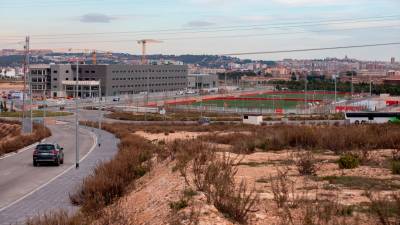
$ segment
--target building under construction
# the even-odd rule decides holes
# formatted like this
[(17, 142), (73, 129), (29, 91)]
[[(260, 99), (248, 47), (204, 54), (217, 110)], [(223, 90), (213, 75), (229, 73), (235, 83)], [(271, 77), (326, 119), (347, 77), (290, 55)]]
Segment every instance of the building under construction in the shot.
[[(187, 88), (188, 82), (188, 70), (187, 66), (177, 65), (85, 65), (83, 64), (78, 66), (79, 73), (78, 80), (78, 95), (82, 98), (94, 97), (98, 96), (100, 91), (102, 96), (111, 96), (127, 94), (135, 94), (143, 92), (157, 92), (181, 90)], [(50, 97), (73, 97), (75, 94), (77, 70), (77, 65), (69, 64), (51, 64), (47, 65), (31, 65), (30, 69), (33, 97), (39, 97), (43, 96)]]

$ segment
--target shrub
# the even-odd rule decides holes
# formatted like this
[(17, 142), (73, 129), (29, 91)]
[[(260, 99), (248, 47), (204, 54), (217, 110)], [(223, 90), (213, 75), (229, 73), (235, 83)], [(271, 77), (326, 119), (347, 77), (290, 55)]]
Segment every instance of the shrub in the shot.
[(297, 157), (298, 157), (298, 159), (296, 165), (298, 170), (301, 175), (314, 175), (316, 174), (316, 170), (315, 159), (312, 153), (313, 152), (308, 151), (305, 153), (299, 153)]
[(92, 175), (85, 178), (79, 190), (72, 194), (70, 197), (72, 203), (82, 206), (83, 213), (94, 213), (105, 206), (109, 205), (124, 194), (127, 188), (132, 181), (144, 175), (149, 170), (151, 165), (147, 163), (151, 158), (155, 147), (146, 140), (136, 135), (126, 134), (121, 139), (118, 153), (111, 161), (98, 165), (95, 169)]
[[(221, 212), (233, 219), (239, 222), (246, 222), (248, 214), (254, 205), (258, 200), (258, 196), (253, 188), (249, 193), (248, 191), (247, 184), (243, 181), (238, 185), (235, 184), (234, 176), (236, 175), (237, 171), (236, 163), (238, 159), (237, 157), (234, 158), (227, 154), (220, 156), (216, 155), (215, 150), (208, 145), (203, 144), (199, 143), (190, 145), (177, 144), (183, 149), (178, 150), (177, 159), (177, 164), (181, 171), (185, 171), (184, 173), (186, 176), (186, 169), (189, 165), (189, 161), (192, 161), (192, 169), (193, 177), (192, 181), (197, 189), (204, 192), (207, 198), (207, 201), (211, 203)], [(190, 183), (187, 177), (185, 179), (188, 184)], [(195, 143), (199, 140), (191, 142)]]
[(359, 157), (356, 155), (349, 153), (345, 153), (347, 154), (342, 155), (339, 160), (338, 162), (340, 170), (341, 169), (353, 169), (358, 167), (360, 163)]
[(392, 161), (391, 168), (393, 174), (400, 174), (400, 161)]
[(183, 199), (179, 199), (181, 200), (174, 202), (170, 202), (169, 205), (170, 209), (174, 211), (178, 211), (187, 207), (188, 205), (188, 204), (187, 200)]
[(88, 223), (89, 219), (83, 216), (82, 214), (78, 213), (77, 215), (73, 216), (69, 215), (66, 211), (62, 210), (58, 211), (55, 211), (51, 212), (41, 215), (37, 215), (33, 217), (28, 219), (25, 224), (28, 225), (83, 225), (87, 223)]
[[(40, 124), (34, 124), (33, 131), (33, 133), (28, 135), (23, 135), (19, 134), (19, 133), (20, 128), (16, 129), (18, 132), (14, 133), (15, 136), (11, 138), (7, 141), (3, 142), (0, 141), (0, 155), (16, 151), (20, 149), (30, 145), (36, 142), (40, 141), (45, 138), (51, 136), (51, 131), (46, 127)], [(14, 124), (16, 123), (12, 123), (10, 124)]]
[(399, 193), (394, 193), (390, 196), (386, 196), (384, 197), (380, 195), (374, 197), (371, 192), (370, 194), (369, 191), (366, 195), (370, 200), (371, 201), (370, 210), (375, 217), (377, 218), (377, 222), (382, 225), (396, 225), (400, 224), (400, 197)]

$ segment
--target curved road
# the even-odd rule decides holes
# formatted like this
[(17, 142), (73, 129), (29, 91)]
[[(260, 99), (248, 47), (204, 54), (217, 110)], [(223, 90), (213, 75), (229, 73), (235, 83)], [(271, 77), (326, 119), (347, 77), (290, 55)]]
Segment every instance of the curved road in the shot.
[[(32, 155), (33, 147), (27, 150), (0, 160), (0, 225), (19, 224), (23, 223), (26, 218), (42, 213), (62, 209), (69, 211), (75, 211), (77, 207), (72, 206), (69, 200), (69, 193), (73, 192), (81, 183), (84, 178), (91, 173), (93, 169), (99, 162), (111, 159), (117, 151), (117, 146), (118, 140), (110, 133), (89, 128), (80, 129), (80, 158), (82, 159), (79, 170), (74, 168), (75, 162), (75, 133), (71, 125), (65, 124), (52, 125), (48, 126), (52, 132), (52, 136), (45, 140), (45, 142), (57, 142), (64, 148), (65, 154), (65, 161), (63, 165), (59, 167), (54, 166), (32, 167)], [(100, 136), (102, 145), (98, 147), (96, 134)]]

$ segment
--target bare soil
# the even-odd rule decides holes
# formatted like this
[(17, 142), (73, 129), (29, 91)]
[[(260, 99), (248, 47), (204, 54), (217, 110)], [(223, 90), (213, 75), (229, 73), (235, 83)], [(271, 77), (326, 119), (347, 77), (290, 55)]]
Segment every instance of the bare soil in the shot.
[[(281, 151), (259, 152), (248, 155), (242, 155), (238, 156), (241, 160), (237, 162), (238, 172), (235, 178), (238, 183), (245, 180), (250, 188), (254, 187), (259, 195), (260, 200), (251, 212), (248, 224), (261, 225), (281, 224), (281, 219), (279, 215), (280, 211), (277, 207), (271, 185), (271, 180), (278, 179), (278, 171), (286, 171), (288, 175), (288, 181), (292, 197), (311, 200), (320, 199), (326, 199), (334, 201), (344, 206), (353, 206), (361, 208), (371, 202), (366, 196), (366, 191), (373, 190), (375, 194), (387, 195), (400, 190), (400, 176), (392, 174), (390, 169), (386, 165), (392, 154), (392, 150), (376, 150), (370, 152), (370, 160), (359, 168), (344, 170), (339, 168), (337, 162), (339, 156), (330, 151), (314, 153), (317, 169), (316, 176), (301, 176), (296, 165), (298, 151), (288, 150)], [(184, 179), (178, 171), (174, 171), (175, 160), (160, 161), (154, 160), (154, 167), (151, 172), (138, 180), (135, 184), (135, 190), (130, 193), (122, 200), (125, 204), (118, 204), (125, 217), (134, 218), (134, 224), (191, 224), (194, 220), (201, 224), (237, 224), (223, 215), (212, 205), (207, 203), (205, 195), (201, 192), (197, 192), (187, 206), (177, 212), (171, 209), (170, 203), (178, 201), (182, 198), (183, 192), (189, 188)], [(157, 134), (138, 131), (134, 133), (152, 141), (161, 141), (170, 142), (177, 139), (193, 139), (205, 133), (189, 132), (161, 133)], [(376, 224), (376, 220), (363, 210), (353, 212), (349, 219), (350, 225), (356, 214), (359, 224)], [(302, 206), (293, 209), (294, 217), (302, 217)], [(220, 132), (215, 135), (222, 135), (230, 132)], [(349, 177), (346, 181), (341, 179)], [(371, 186), (366, 187), (371, 182)]]

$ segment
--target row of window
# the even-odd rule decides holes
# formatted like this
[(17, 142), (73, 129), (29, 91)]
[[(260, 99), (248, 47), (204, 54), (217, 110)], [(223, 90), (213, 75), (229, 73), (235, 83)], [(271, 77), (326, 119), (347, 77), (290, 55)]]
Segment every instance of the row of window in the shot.
[[(94, 74), (96, 72), (94, 70), (88, 71), (90, 70), (85, 70), (85, 73), (89, 74), (90, 73)], [(56, 74), (59, 72), (56, 70), (54, 70), (53, 73)], [(67, 70), (64, 72), (68, 74), (69, 72), (69, 70)], [(82, 71), (83, 70), (79, 69), (79, 73), (82, 73)]]
[(178, 73), (180, 72), (185, 73), (188, 71), (186, 70), (154, 70), (148, 69), (150, 70), (116, 70), (111, 72), (114, 73), (146, 73), (150, 72), (152, 73), (156, 72), (158, 73), (165, 72), (163, 73), (170, 72), (174, 72)]
[[(112, 86), (112, 88), (125, 88), (142, 87), (147, 87), (147, 84), (137, 84), (133, 85), (118, 85), (120, 86), (116, 85)], [(158, 87), (172, 85), (186, 85), (186, 83), (160, 83), (158, 84), (149, 84), (149, 87)]]
[[(79, 81), (95, 81), (98, 79), (94, 78), (79, 78)], [(74, 76), (73, 81), (76, 81), (76, 77), (75, 78)], [(69, 78), (64, 78), (67, 80), (69, 80)]]
[(34, 75), (46, 75), (46, 70), (31, 70), (31, 74)]
[[(183, 76), (176, 76), (172, 77), (149, 77), (150, 80), (158, 80), (165, 79), (163, 80), (168, 79), (184, 79), (187, 77)], [(125, 80), (147, 80), (147, 77), (130, 77), (126, 78), (112, 78), (112, 80), (122, 80), (120, 81)]]

